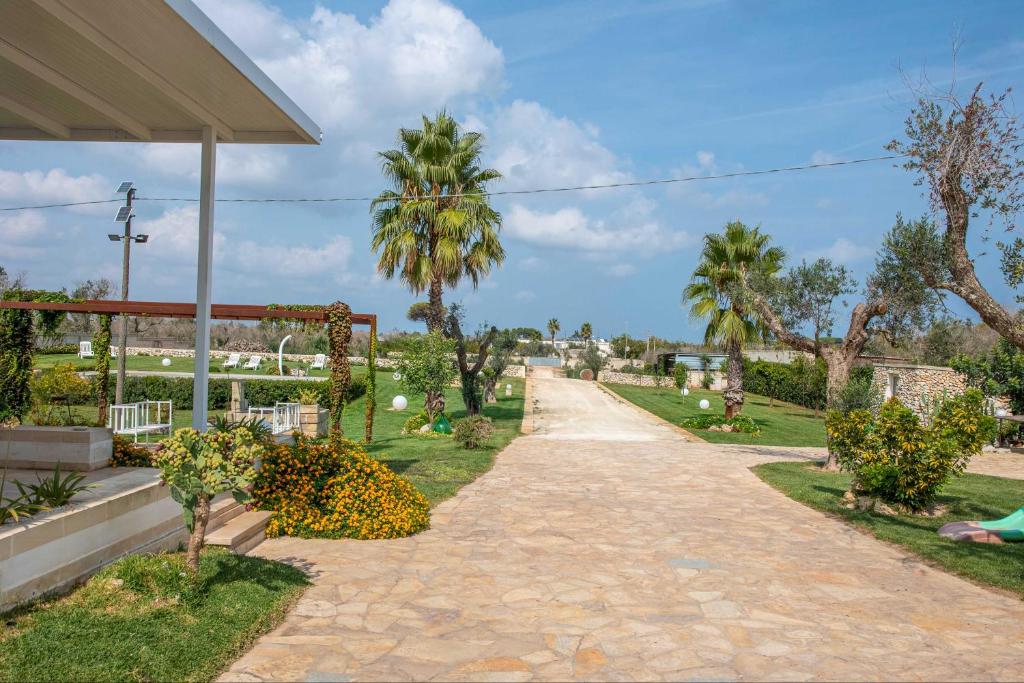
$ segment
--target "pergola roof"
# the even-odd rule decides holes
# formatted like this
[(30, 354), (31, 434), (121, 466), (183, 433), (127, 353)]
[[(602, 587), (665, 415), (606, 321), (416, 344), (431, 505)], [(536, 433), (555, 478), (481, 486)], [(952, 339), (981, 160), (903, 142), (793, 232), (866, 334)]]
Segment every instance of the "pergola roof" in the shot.
[(189, 0), (1, 0), (0, 5), (0, 139), (55, 140), (199, 142), (203, 126), (213, 127), (220, 142), (320, 144), (321, 129)]
[[(155, 302), (102, 300), (88, 300), (76, 302), (0, 301), (0, 308), (30, 310), (62, 311), (72, 313), (107, 315), (123, 315), (137, 317), (196, 318), (196, 303)], [(235, 304), (211, 304), (211, 318), (233, 320), (260, 320), (270, 318), (317, 322), (326, 322), (325, 307), (302, 309)], [(351, 313), (352, 324), (376, 326), (376, 314)]]

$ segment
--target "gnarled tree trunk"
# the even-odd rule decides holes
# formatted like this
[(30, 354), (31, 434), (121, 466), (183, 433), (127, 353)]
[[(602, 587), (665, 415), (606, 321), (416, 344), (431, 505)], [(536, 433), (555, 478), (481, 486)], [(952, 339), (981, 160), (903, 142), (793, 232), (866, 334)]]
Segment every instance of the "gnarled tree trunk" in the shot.
[(193, 572), (198, 572), (200, 552), (204, 546), (205, 534), (209, 519), (210, 509), (210, 500), (207, 494), (199, 494), (194, 513), (194, 525), (189, 537), (186, 556), (186, 567)]
[(742, 348), (739, 342), (735, 340), (730, 340), (727, 345), (728, 358), (727, 363), (727, 385), (723, 395), (725, 403), (725, 419), (731, 419), (741, 412), (744, 401), (744, 395), (742, 377)]
[(484, 403), (491, 404), (497, 403), (496, 390), (496, 385), (498, 380), (497, 376), (485, 378), (484, 385)]

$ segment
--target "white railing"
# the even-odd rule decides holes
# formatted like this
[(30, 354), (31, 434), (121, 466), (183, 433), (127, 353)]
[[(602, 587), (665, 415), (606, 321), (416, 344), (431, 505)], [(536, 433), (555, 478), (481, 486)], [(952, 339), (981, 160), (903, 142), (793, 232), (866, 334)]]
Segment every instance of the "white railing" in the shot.
[(114, 433), (120, 435), (129, 434), (133, 436), (136, 443), (140, 434), (145, 435), (148, 441), (149, 434), (162, 432), (171, 433), (173, 422), (173, 406), (171, 400), (165, 401), (145, 401), (127, 404), (116, 404), (109, 407), (107, 425)]
[(248, 407), (248, 417), (259, 417), (270, 426), (273, 434), (287, 434), (300, 429), (299, 403), (292, 403), (278, 402), (272, 407)]

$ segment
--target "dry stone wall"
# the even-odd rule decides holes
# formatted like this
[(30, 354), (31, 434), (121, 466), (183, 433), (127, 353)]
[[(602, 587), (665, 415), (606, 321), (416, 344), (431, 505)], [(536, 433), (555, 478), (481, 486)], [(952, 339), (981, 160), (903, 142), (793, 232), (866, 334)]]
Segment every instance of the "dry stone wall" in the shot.
[(895, 396), (898, 400), (921, 416), (932, 402), (946, 396), (960, 395), (968, 388), (962, 375), (948, 367), (890, 364), (876, 364), (873, 369), (873, 384), (882, 396), (887, 399)]
[[(672, 377), (660, 377), (652, 375), (644, 375), (601, 370), (598, 376), (598, 381), (611, 384), (620, 384), (636, 386), (672, 388), (676, 385)], [(704, 374), (700, 371), (691, 371), (687, 377), (687, 386), (691, 388), (701, 388), (701, 381)], [(712, 371), (712, 390), (719, 391), (724, 389), (725, 381), (724, 374), (719, 371)]]

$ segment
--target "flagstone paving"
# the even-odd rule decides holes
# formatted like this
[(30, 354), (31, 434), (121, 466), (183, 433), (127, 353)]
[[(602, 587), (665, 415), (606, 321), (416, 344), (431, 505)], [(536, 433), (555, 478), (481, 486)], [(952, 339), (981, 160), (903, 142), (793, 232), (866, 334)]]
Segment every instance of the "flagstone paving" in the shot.
[(303, 565), (316, 582), (280, 627), (264, 637), (223, 676), (224, 680), (726, 680), (897, 679), (934, 680), (1021, 679), (1024, 659), (1024, 603), (945, 574), (791, 500), (760, 482), (747, 467), (770, 460), (817, 456), (816, 450), (694, 444), (582, 381), (539, 378), (532, 387), (537, 407), (532, 434), (515, 440), (498, 458), (493, 469), (434, 510), (432, 529), (413, 538), (381, 542), (274, 539), (258, 546), (257, 554)]

